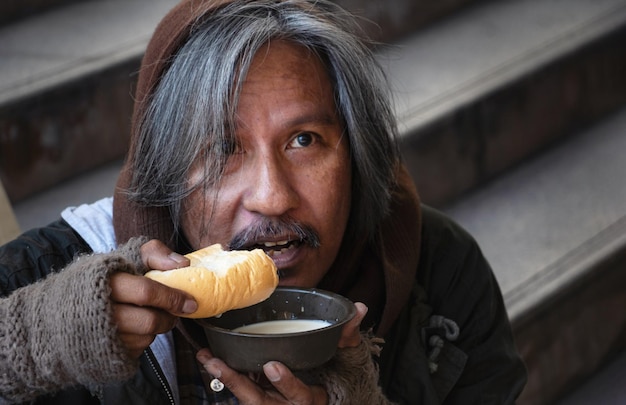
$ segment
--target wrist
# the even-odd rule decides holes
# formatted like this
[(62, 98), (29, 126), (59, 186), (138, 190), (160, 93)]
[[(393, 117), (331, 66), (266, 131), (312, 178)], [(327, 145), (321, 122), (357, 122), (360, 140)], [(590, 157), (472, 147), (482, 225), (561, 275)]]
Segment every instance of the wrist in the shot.
[(316, 385), (311, 387), (313, 394), (313, 404), (318, 405), (328, 405), (329, 403), (328, 394), (326, 390), (323, 386)]

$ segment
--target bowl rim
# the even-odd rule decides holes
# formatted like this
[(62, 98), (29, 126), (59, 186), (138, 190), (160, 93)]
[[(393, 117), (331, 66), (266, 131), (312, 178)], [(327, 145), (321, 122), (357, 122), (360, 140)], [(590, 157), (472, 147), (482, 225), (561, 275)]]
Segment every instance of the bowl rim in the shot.
[[(353, 319), (356, 314), (356, 308), (353, 302), (347, 298), (337, 293), (330, 291), (317, 288), (285, 287), (278, 286), (272, 293), (273, 295), (276, 291), (285, 292), (296, 292), (301, 293), (325, 295), (329, 297), (344, 302), (349, 309), (345, 319), (320, 328), (301, 332), (273, 333), (264, 334), (256, 333), (237, 332), (232, 329), (224, 328), (211, 324), (207, 320), (215, 317), (194, 319), (199, 324), (204, 328), (208, 328), (228, 335), (240, 337), (260, 338), (271, 339), (307, 335), (313, 332), (323, 331), (332, 328), (341, 327)], [(262, 304), (262, 301), (251, 306)], [(240, 308), (239, 310), (246, 308)]]

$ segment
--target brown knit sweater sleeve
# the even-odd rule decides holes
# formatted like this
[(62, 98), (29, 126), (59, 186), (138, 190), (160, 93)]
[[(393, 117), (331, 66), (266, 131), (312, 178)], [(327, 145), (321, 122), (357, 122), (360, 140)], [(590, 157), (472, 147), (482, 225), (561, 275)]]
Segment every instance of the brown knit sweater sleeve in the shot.
[(76, 385), (82, 385), (94, 389), (103, 383), (127, 379), (135, 373), (139, 363), (127, 355), (116, 334), (116, 328), (112, 320), (109, 279), (110, 274), (120, 271), (135, 274), (144, 272), (140, 257), (139, 248), (146, 239), (136, 238), (112, 253), (80, 256), (64, 269), (36, 283), (17, 290), (7, 298), (0, 299), (0, 404), (5, 400), (19, 402), (30, 400), (42, 394), (55, 392)]
[(314, 371), (316, 380), (327, 390), (329, 405), (394, 405), (387, 399), (378, 383), (379, 377), (378, 368), (372, 357), (380, 354), (382, 339), (375, 338), (369, 333), (362, 333), (362, 338), (359, 346), (351, 348), (338, 349), (336, 355), (325, 365)]

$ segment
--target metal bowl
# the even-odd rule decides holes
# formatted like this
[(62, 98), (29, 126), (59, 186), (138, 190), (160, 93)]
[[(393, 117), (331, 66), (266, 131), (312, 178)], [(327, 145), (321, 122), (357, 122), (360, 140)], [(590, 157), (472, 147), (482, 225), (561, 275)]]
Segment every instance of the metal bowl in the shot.
[[(196, 320), (203, 328), (212, 353), (234, 369), (243, 372), (259, 372), (267, 361), (280, 361), (294, 371), (310, 369), (322, 365), (335, 355), (343, 325), (355, 316), (356, 310), (353, 303), (340, 295), (319, 289), (306, 289), (279, 287), (268, 299), (258, 304), (242, 309), (230, 311), (217, 317)], [(237, 332), (232, 330), (245, 325), (267, 321), (293, 319), (310, 319), (327, 321), (332, 325), (310, 331), (293, 333), (259, 334)]]

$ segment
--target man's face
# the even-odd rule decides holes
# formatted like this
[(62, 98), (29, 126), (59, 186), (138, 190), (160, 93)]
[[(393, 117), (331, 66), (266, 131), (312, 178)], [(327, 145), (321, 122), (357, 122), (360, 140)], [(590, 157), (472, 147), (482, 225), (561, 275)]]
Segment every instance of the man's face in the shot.
[[(182, 231), (195, 250), (216, 242), (237, 249), (261, 247), (271, 255), (279, 270), (282, 285), (315, 287), (333, 262), (339, 249), (349, 216), (351, 175), (348, 143), (336, 110), (331, 83), (325, 68), (318, 58), (303, 48), (284, 41), (272, 41), (270, 46), (261, 49), (255, 57), (242, 88), (234, 131), (236, 143), (219, 184), (206, 192), (201, 186), (183, 202)], [(201, 182), (203, 169), (199, 168), (191, 174), (189, 181), (193, 183)]]

